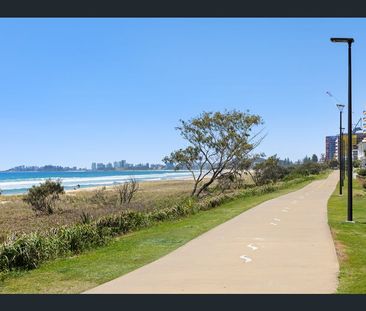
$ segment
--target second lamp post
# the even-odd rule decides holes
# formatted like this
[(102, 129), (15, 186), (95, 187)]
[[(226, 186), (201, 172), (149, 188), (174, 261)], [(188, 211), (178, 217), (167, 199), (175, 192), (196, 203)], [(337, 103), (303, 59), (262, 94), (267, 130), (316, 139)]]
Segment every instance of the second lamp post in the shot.
[(342, 113), (344, 106), (343, 104), (337, 104), (337, 108), (339, 109), (340, 115), (340, 125), (339, 132), (338, 149), (338, 153), (339, 169), (340, 173), (339, 190), (339, 194), (342, 195), (343, 179), (343, 150), (342, 145), (343, 145), (342, 126)]

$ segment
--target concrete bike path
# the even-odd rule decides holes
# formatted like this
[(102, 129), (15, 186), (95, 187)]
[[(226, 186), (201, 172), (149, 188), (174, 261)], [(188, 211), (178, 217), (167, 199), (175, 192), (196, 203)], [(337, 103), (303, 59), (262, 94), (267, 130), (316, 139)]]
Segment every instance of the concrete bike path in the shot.
[(333, 172), (327, 179), (315, 181), (299, 190), (265, 202), (212, 229), (165, 256), (123, 276), (87, 291), (86, 293), (332, 293), (336, 291), (339, 266), (335, 249), (327, 221), (327, 200), (335, 188), (338, 178), (337, 172)]

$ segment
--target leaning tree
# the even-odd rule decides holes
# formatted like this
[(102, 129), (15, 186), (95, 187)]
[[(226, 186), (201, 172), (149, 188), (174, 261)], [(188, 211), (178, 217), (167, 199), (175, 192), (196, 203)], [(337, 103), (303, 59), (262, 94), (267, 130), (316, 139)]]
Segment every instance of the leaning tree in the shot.
[(257, 115), (250, 114), (248, 111), (244, 112), (233, 110), (234, 111), (214, 112), (204, 112), (197, 117), (186, 121), (180, 120), (180, 126), (176, 127), (184, 139), (188, 141), (188, 147), (173, 152), (162, 160), (166, 163), (174, 164), (176, 169), (186, 169), (191, 172), (194, 180), (194, 185), (191, 195), (197, 197), (207, 189), (219, 177), (224, 174), (234, 172), (243, 167), (243, 163), (247, 164), (251, 157), (250, 155), (254, 148), (258, 146), (265, 136), (261, 136), (262, 130), (255, 132), (252, 130), (257, 126), (263, 124), (261, 117)]

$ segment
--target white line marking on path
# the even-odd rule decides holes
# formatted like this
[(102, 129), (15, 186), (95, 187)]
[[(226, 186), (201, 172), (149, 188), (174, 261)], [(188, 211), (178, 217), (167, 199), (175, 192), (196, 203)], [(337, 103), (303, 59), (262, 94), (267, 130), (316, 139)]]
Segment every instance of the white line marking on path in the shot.
[(282, 209), (282, 212), (288, 212), (288, 210), (284, 209)]
[(258, 248), (259, 247), (255, 246), (251, 243), (252, 244), (248, 244), (247, 247), (251, 248), (253, 250), (257, 250)]
[(277, 226), (277, 224), (272, 222), (269, 224), (276, 226)]
[(273, 218), (274, 220), (280, 222), (280, 219), (278, 218)]
[(253, 260), (251, 258), (245, 255), (243, 255), (239, 257), (245, 261), (245, 263), (251, 262)]

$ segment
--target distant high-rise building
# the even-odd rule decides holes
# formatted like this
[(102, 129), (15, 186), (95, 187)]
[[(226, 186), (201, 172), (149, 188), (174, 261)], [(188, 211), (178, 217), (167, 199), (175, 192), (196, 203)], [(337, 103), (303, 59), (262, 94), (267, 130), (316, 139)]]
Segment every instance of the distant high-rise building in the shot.
[(113, 164), (113, 166), (116, 170), (116, 168), (120, 168), (120, 162), (115, 161)]
[(126, 167), (126, 160), (123, 160), (119, 161), (119, 167), (122, 168)]
[(96, 170), (97, 169), (97, 165), (94, 161), (91, 166), (92, 171), (93, 170)]
[(104, 170), (105, 168), (105, 164), (103, 163), (97, 163), (97, 170)]
[(174, 169), (175, 167), (173, 163), (166, 163), (165, 168), (165, 169), (170, 170)]
[[(326, 149), (325, 160), (329, 161), (330, 160), (334, 159), (338, 160), (339, 146), (339, 135), (336, 135), (332, 136), (326, 136), (326, 140), (325, 149)], [(355, 161), (358, 157), (358, 144), (361, 142), (366, 140), (366, 134), (358, 132), (359, 133), (356, 133), (352, 134), (352, 150), (353, 158)], [(343, 140), (342, 141), (342, 151), (343, 155), (346, 159), (347, 155), (348, 143), (348, 135), (349, 134), (345, 133), (342, 136)]]
[(113, 167), (112, 163), (108, 163), (106, 166), (106, 169), (110, 170), (114, 168)]
[(336, 135), (332, 136), (326, 136), (325, 145), (326, 149), (325, 147), (326, 154), (325, 152), (325, 160), (329, 161), (334, 159), (336, 155), (336, 144), (338, 136)]

